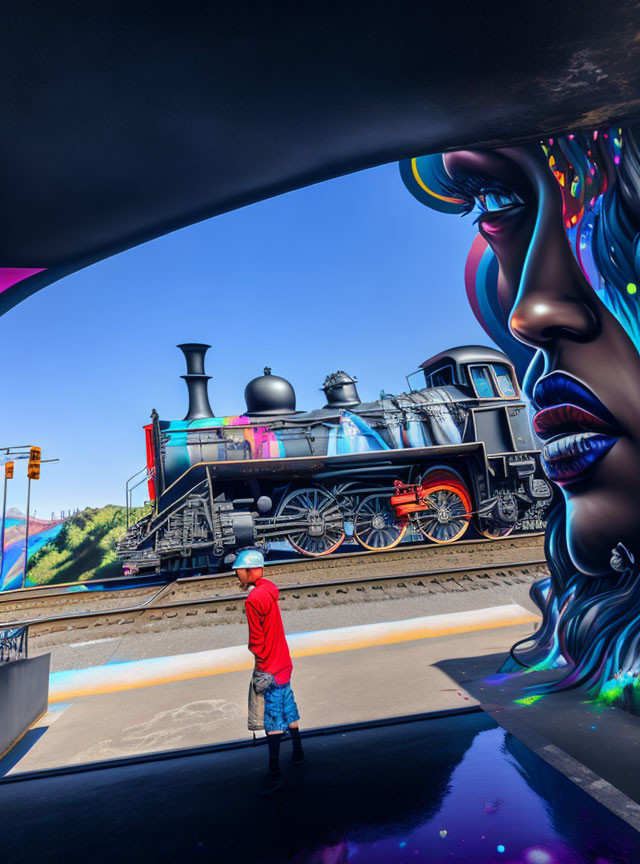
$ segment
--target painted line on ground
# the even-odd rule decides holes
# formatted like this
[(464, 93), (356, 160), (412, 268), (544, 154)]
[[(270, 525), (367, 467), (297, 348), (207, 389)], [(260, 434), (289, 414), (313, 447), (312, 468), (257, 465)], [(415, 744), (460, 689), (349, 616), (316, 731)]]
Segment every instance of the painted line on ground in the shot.
[[(176, 655), (108, 664), (100, 666), (52, 673), (50, 677), (50, 704), (82, 696), (102, 694), (251, 669), (255, 661), (245, 645)], [(467, 611), (294, 634), (287, 636), (292, 658), (340, 652), (422, 639), (439, 637), (496, 628), (540, 622), (540, 616), (516, 604)]]
[(112, 637), (99, 638), (85, 641), (69, 643), (69, 647), (75, 648), (78, 647), (83, 647), (100, 643), (103, 643), (112, 641), (116, 641), (124, 637), (116, 636)]

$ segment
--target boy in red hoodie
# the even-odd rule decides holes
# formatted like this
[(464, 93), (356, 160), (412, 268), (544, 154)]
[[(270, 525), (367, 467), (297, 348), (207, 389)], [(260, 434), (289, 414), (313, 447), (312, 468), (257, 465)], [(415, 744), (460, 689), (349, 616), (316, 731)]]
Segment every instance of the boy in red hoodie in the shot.
[(292, 763), (300, 766), (305, 760), (298, 723), (299, 715), (290, 682), (292, 670), (292, 664), (278, 603), (278, 587), (263, 576), (264, 558), (259, 550), (250, 548), (241, 550), (232, 566), (243, 588), (250, 592), (244, 604), (249, 630), (248, 648), (255, 655), (255, 667), (250, 687), (253, 691), (264, 695), (264, 723), (269, 751), (269, 770), (258, 789), (259, 794), (271, 794), (283, 785), (279, 756), (281, 740), (288, 728), (293, 742)]

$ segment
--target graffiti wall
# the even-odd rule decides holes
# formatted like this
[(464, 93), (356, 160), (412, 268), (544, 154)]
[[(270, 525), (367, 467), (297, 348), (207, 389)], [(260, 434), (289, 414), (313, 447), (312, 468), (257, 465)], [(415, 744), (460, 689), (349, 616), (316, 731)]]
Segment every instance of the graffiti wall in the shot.
[(546, 475), (561, 491), (547, 526), (547, 547), (551, 579), (537, 588), (536, 597), (544, 613), (544, 623), (527, 651), (516, 651), (512, 669), (567, 667), (560, 687), (582, 685), (600, 698), (640, 706), (640, 537), (638, 533), (640, 466), (640, 332), (638, 306), (640, 275), (640, 158), (634, 130), (615, 127), (491, 151), (466, 150), (408, 160), (400, 166), (405, 184), (419, 201), (441, 212), (473, 216), (479, 230), (464, 271), (469, 303), (485, 330), (513, 359), (533, 408), (533, 424), (544, 443), (542, 458)]
[[(10, 508), (5, 519), (4, 547), (0, 575), (0, 591), (23, 587), (25, 542), (26, 528), (26, 516), (15, 508)], [(31, 517), (29, 525), (29, 535), (28, 556), (29, 560), (48, 541), (55, 538), (61, 530), (64, 524), (64, 520), (43, 520)], [(27, 577), (26, 584), (30, 582)]]

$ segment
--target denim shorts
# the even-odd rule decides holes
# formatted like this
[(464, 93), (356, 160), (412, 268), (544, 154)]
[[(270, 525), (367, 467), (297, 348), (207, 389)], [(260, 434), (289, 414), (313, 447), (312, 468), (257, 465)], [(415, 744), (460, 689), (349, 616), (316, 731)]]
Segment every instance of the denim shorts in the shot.
[(282, 685), (273, 684), (264, 691), (264, 727), (266, 732), (286, 731), (291, 723), (296, 722), (299, 718), (299, 714), (290, 682)]

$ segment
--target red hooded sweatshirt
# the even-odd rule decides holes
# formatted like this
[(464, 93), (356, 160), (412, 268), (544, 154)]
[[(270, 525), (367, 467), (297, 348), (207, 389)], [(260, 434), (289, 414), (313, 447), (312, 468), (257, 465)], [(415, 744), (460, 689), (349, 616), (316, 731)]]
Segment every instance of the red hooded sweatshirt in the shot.
[(292, 664), (278, 603), (279, 590), (274, 583), (262, 577), (256, 581), (245, 602), (245, 608), (249, 629), (248, 649), (255, 655), (257, 669), (272, 674), (277, 684), (284, 684), (290, 681)]

